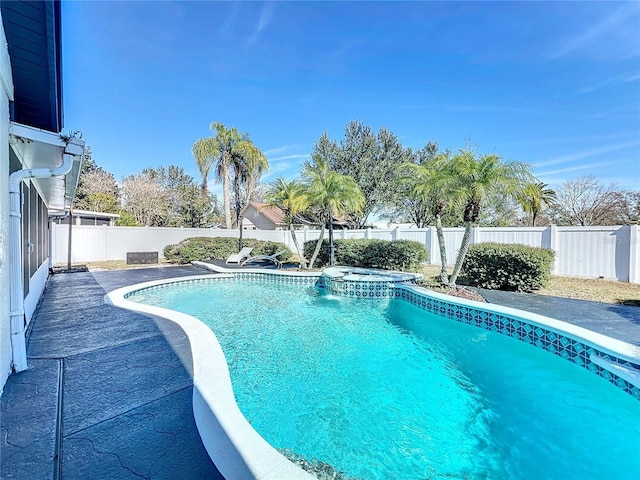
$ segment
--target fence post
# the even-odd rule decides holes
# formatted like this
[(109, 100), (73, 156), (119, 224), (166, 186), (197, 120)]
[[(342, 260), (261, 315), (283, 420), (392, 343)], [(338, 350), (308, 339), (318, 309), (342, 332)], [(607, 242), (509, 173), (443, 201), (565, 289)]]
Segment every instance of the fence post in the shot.
[(365, 239), (369, 239), (370, 237), (370, 233), (371, 229), (370, 227), (366, 229), (365, 228), (365, 233), (364, 237)]
[(397, 239), (398, 227), (397, 227), (393, 229), (391, 233), (391, 237), (392, 241), (395, 241)]
[(436, 230), (434, 226), (430, 226), (427, 230), (427, 237), (429, 249), (429, 264), (434, 264), (439, 263), (433, 260), (436, 258), (440, 258), (438, 253), (436, 256), (436, 252), (439, 252), (439, 247)]
[(557, 226), (553, 224), (549, 226), (550, 230), (549, 243), (549, 248), (554, 251), (556, 255), (551, 269), (551, 274), (554, 275), (557, 273), (557, 266), (558, 262), (557, 255)]
[(639, 252), (640, 247), (639, 238), (639, 225), (635, 224), (636, 225), (630, 225), (629, 238), (629, 283), (640, 283), (639, 258)]
[(473, 228), (472, 226), (471, 244), (475, 244), (480, 243), (480, 227), (478, 226), (474, 226)]

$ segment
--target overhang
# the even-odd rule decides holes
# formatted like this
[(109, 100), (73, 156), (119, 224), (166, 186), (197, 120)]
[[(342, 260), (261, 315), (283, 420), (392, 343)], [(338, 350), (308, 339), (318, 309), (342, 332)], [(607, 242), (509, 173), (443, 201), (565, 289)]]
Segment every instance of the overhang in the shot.
[(85, 141), (73, 138), (67, 142), (58, 134), (13, 122), (10, 122), (9, 141), (11, 148), (20, 162), (23, 169), (54, 168), (62, 164), (64, 153), (73, 155), (74, 159), (71, 171), (63, 177), (35, 178), (31, 179), (50, 212), (67, 210), (71, 205), (75, 196), (84, 155)]

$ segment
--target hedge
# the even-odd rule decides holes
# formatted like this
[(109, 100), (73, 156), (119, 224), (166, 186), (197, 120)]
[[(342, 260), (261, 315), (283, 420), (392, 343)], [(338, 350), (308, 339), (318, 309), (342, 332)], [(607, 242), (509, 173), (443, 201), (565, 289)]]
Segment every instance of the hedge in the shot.
[[(187, 264), (193, 261), (214, 260), (226, 260), (230, 255), (238, 252), (238, 239), (230, 237), (193, 237), (183, 240), (177, 244), (167, 245), (164, 249), (164, 255), (165, 259), (172, 263)], [(272, 255), (283, 250), (286, 252), (279, 256), (278, 260), (285, 261), (292, 257), (292, 253), (283, 243), (277, 242), (265, 241), (254, 239), (243, 239), (244, 246), (253, 248), (251, 255)]]
[(470, 246), (462, 267), (460, 281), (465, 284), (478, 286), (482, 288), (526, 292), (536, 290), (547, 285), (555, 253), (549, 249), (533, 247), (516, 244), (481, 243)]
[[(416, 270), (427, 260), (428, 256), (425, 246), (418, 242), (406, 240), (389, 241), (374, 239), (335, 239), (334, 243), (336, 264), (341, 265), (394, 270)], [(324, 239), (314, 266), (324, 266), (329, 264), (329, 241)], [(316, 240), (304, 242), (304, 254), (307, 259), (311, 258), (317, 244)]]

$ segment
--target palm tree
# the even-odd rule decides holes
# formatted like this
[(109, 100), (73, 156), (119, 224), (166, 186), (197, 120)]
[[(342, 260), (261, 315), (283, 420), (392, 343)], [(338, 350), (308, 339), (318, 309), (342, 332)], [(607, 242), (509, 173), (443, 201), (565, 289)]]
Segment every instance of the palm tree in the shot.
[(309, 198), (304, 190), (304, 188), (298, 181), (288, 181), (282, 178), (278, 178), (270, 187), (267, 193), (267, 205), (280, 207), (284, 213), (284, 221), (288, 225), (292, 238), (300, 259), (300, 264), (303, 269), (307, 269), (307, 264), (304, 255), (304, 250), (300, 248), (296, 233), (294, 226), (295, 217), (309, 208)]
[(209, 137), (197, 140), (192, 147), (192, 152), (200, 173), (203, 179), (202, 188), (204, 196), (208, 195), (208, 178), (211, 170), (214, 166), (217, 180), (222, 182), (223, 186), (223, 204), (226, 224), (226, 228), (230, 229), (232, 225), (231, 216), (231, 206), (229, 186), (229, 173), (231, 165), (233, 151), (240, 142), (246, 141), (250, 141), (248, 135), (242, 134), (234, 127), (227, 129), (224, 124), (217, 122), (212, 122), (210, 126), (211, 130), (216, 132), (214, 136)]
[(531, 182), (526, 185), (521, 193), (517, 196), (517, 200), (520, 204), (525, 212), (532, 214), (532, 226), (535, 227), (536, 218), (543, 209), (544, 206), (549, 207), (555, 202), (556, 196), (555, 191), (547, 188), (548, 184), (538, 181), (534, 182)]
[(521, 162), (503, 162), (498, 155), (486, 155), (478, 158), (470, 149), (459, 151), (450, 164), (452, 173), (456, 178), (456, 185), (455, 190), (464, 200), (463, 218), (465, 230), (454, 268), (449, 281), (450, 286), (454, 286), (470, 244), (472, 224), (478, 221), (482, 205), (486, 198), (492, 194), (497, 193), (516, 196), (521, 193), (525, 186), (532, 178), (529, 165)]
[(235, 204), (236, 224), (239, 230), (239, 250), (243, 249), (243, 231), (242, 226), (243, 218), (241, 214), (242, 210), (251, 199), (256, 179), (258, 179), (269, 167), (266, 157), (251, 141), (247, 135), (243, 140), (238, 141), (233, 147), (230, 152), (230, 168), (233, 175), (233, 189), (235, 200)]
[(440, 280), (442, 284), (448, 285), (447, 262), (446, 248), (442, 224), (442, 215), (447, 207), (454, 204), (458, 201), (454, 187), (454, 179), (450, 166), (451, 159), (448, 154), (444, 153), (429, 159), (425, 164), (407, 163), (401, 166), (404, 173), (404, 178), (408, 179), (413, 194), (422, 200), (428, 207), (435, 220), (436, 231), (438, 240), (441, 262)]
[(330, 265), (334, 266), (335, 256), (333, 240), (333, 223), (334, 217), (350, 213), (360, 213), (365, 200), (361, 189), (352, 177), (340, 174), (330, 169), (328, 164), (325, 160), (315, 157), (312, 162), (305, 165), (302, 175), (311, 207), (317, 208), (321, 229), (321, 234), (309, 264), (310, 268), (312, 268), (321, 246), (324, 237), (325, 225), (329, 225), (329, 249)]

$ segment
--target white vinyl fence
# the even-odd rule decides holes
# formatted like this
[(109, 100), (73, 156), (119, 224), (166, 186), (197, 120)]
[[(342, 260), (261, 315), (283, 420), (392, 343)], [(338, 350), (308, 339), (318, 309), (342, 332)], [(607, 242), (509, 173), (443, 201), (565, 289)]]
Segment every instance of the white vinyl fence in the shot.
[[(553, 273), (557, 275), (613, 279), (640, 284), (640, 247), (638, 239), (639, 225), (626, 226), (578, 227), (473, 227), (472, 243), (488, 242), (515, 243), (552, 249), (557, 253)], [(239, 230), (141, 227), (73, 226), (72, 239), (72, 262), (83, 262), (113, 260), (125, 260), (127, 252), (157, 251), (162, 257), (164, 247), (190, 237), (238, 237)], [(407, 239), (423, 243), (428, 250), (431, 264), (440, 264), (440, 257), (435, 227), (421, 229), (391, 229), (335, 230), (335, 238), (342, 239), (376, 238), (386, 240)], [(68, 225), (54, 225), (52, 227), (52, 263), (67, 262)], [(243, 237), (282, 242), (295, 252), (295, 248), (289, 231), (280, 230), (244, 230)], [(444, 228), (448, 264), (454, 263), (463, 234), (464, 228)], [(300, 243), (319, 238), (319, 230), (301, 230), (296, 232)]]

